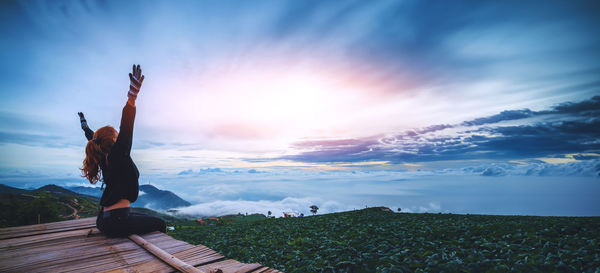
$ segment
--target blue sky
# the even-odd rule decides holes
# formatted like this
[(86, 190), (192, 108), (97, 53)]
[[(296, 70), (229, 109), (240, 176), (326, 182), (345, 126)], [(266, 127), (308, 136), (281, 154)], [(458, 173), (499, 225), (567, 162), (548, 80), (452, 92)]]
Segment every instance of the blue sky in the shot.
[(308, 206), (315, 202), (325, 213), (381, 204), (410, 211), (551, 215), (600, 215), (600, 202), (593, 198), (600, 193), (600, 29), (599, 3), (593, 1), (529, 3), (518, 1), (489, 2), (469, 1), (436, 3), (415, 1), (176, 1), (4, 1), (0, 10), (0, 170), (0, 183), (22, 187), (34, 187), (50, 183), (65, 185), (86, 184), (79, 174), (85, 141), (76, 113), (83, 110), (92, 129), (109, 124), (117, 127), (125, 100), (131, 63), (141, 63), (146, 78), (137, 105), (133, 158), (142, 172), (141, 181), (171, 190), (197, 205), (187, 209), (189, 213), (213, 213), (284, 211), (308, 212)]

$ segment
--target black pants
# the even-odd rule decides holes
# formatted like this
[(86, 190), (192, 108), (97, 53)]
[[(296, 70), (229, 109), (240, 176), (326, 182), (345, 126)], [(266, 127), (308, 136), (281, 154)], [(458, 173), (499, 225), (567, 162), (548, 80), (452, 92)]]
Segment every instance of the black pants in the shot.
[(155, 217), (139, 213), (131, 212), (129, 208), (120, 208), (107, 211), (103, 211), (103, 209), (99, 212), (96, 223), (98, 229), (103, 233), (111, 237), (125, 237), (132, 234), (143, 234), (155, 231), (166, 233), (166, 224), (162, 219)]

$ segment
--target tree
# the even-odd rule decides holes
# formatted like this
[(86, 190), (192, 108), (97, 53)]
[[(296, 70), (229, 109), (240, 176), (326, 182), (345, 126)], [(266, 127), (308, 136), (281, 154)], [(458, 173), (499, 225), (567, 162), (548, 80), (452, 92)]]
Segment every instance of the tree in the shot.
[(268, 216), (270, 217), (272, 213), (271, 211), (268, 211)]
[(399, 206), (397, 210), (399, 212), (401, 212), (401, 208)]
[(38, 214), (40, 218), (40, 223), (43, 223), (59, 221), (61, 220), (60, 214), (65, 208), (58, 202), (58, 198), (55, 197), (45, 191), (38, 192), (38, 198), (36, 198), (19, 208), (19, 212), (18, 213), (19, 217), (18, 221), (19, 225), (23, 225), (36, 224), (38, 223)]
[(310, 211), (314, 214), (312, 215), (316, 214), (319, 208), (315, 205), (314, 205), (310, 206), (311, 211), (310, 209)]

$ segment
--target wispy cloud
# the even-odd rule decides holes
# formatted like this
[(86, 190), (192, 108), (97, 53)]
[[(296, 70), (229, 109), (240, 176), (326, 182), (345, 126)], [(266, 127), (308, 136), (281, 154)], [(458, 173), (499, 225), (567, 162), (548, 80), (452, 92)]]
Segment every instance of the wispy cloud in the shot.
[(392, 162), (409, 162), (476, 159), (501, 160), (554, 156), (562, 154), (600, 151), (600, 97), (596, 96), (588, 100), (575, 103), (562, 103), (549, 110), (533, 111), (528, 109), (518, 110), (507, 110), (495, 115), (475, 119), (455, 124), (435, 125), (419, 129), (409, 130), (401, 134), (360, 139), (320, 140), (305, 141), (296, 143), (291, 147), (301, 150), (299, 154), (282, 157), (291, 160), (306, 162), (350, 162), (376, 160), (384, 160)]
[(264, 200), (258, 201), (248, 201), (244, 200), (234, 201), (230, 201), (222, 200), (194, 205), (189, 207), (180, 208), (178, 213), (190, 216), (216, 216), (229, 214), (246, 213), (260, 213), (267, 215), (270, 210), (274, 216), (280, 217), (283, 216), (283, 212), (290, 212), (303, 213), (306, 215), (311, 215), (309, 206), (319, 204), (319, 213), (328, 213), (353, 209), (351, 205), (343, 205), (334, 201), (327, 201), (316, 198), (285, 198), (285, 199), (274, 201), (268, 201)]
[(569, 158), (571, 162), (563, 163), (548, 163), (541, 160), (532, 160), (528, 162), (510, 163), (496, 163), (482, 164), (478, 166), (468, 167), (461, 169), (467, 173), (479, 174), (483, 176), (505, 176), (509, 175), (514, 176), (543, 176), (566, 177), (579, 176), (596, 177), (600, 177), (600, 154), (596, 154), (593, 158), (596, 159), (580, 160), (576, 160), (577, 155), (573, 155)]

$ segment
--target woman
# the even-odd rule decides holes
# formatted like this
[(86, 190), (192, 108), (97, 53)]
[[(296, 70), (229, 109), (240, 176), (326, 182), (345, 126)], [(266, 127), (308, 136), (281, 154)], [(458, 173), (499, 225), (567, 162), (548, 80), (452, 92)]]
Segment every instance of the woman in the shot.
[(166, 232), (166, 225), (164, 221), (158, 218), (130, 211), (130, 205), (137, 200), (139, 189), (139, 173), (137, 168), (130, 156), (133, 128), (136, 111), (135, 101), (144, 79), (140, 66), (133, 65), (133, 72), (129, 74), (130, 82), (130, 88), (127, 102), (123, 109), (120, 127), (120, 133), (110, 126), (105, 126), (94, 132), (88, 127), (82, 113), (78, 113), (88, 141), (85, 149), (86, 157), (83, 162), (82, 174), (93, 184), (100, 180), (106, 185), (100, 200), (101, 208), (98, 215), (96, 223), (99, 230), (109, 236), (114, 237), (123, 237), (132, 234), (142, 234), (154, 231)]

